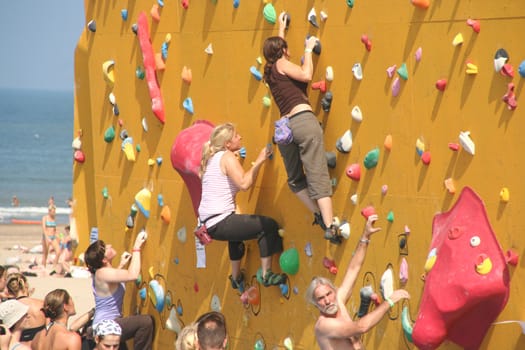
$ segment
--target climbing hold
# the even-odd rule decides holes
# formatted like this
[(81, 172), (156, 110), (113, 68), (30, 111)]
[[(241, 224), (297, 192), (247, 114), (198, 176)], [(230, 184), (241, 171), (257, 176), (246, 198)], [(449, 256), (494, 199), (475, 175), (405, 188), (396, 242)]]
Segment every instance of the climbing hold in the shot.
[(240, 0), (233, 0), (233, 6), (234, 8), (238, 8), (240, 4)]
[(82, 143), (80, 137), (81, 136), (77, 136), (72, 142), (72, 147), (74, 150), (78, 150), (81, 149)]
[(359, 164), (357, 163), (355, 163), (348, 166), (345, 172), (348, 177), (353, 180), (358, 181), (360, 180), (361, 173), (361, 169)]
[(328, 150), (325, 154), (327, 162), (327, 166), (332, 169), (334, 169), (336, 166), (336, 156), (334, 152), (329, 152)]
[(145, 299), (146, 301), (147, 294), (147, 290), (144, 286), (143, 288), (139, 289), (139, 295), (140, 299), (144, 301)]
[(85, 161), (85, 155), (82, 150), (76, 150), (74, 153), (74, 160), (78, 162), (79, 163), (84, 163)]
[(187, 238), (186, 227), (182, 226), (177, 232), (177, 237), (181, 243), (185, 243)]
[(144, 132), (148, 132), (148, 126), (147, 121), (145, 117), (143, 117), (141, 121), (141, 124), (143, 128)]
[(160, 21), (160, 17), (159, 6), (158, 4), (153, 4), (152, 9), (151, 7), (150, 14), (151, 16), (154, 21), (158, 22)]
[(350, 235), (351, 231), (350, 223), (345, 221), (339, 226), (339, 230), (341, 235), (344, 239), (348, 239)]
[(446, 178), (444, 182), (445, 187), (450, 194), (454, 194), (456, 190), (454, 182), (452, 178)]
[(458, 151), (460, 147), (460, 145), (456, 143), (451, 142), (449, 143), (448, 144), (448, 148), (453, 151)]
[(109, 192), (107, 186), (105, 186), (102, 190), (102, 194), (104, 199), (108, 199), (109, 197)]
[(163, 42), (161, 46), (161, 56), (163, 60), (163, 61), (167, 60), (168, 54), (169, 43), (165, 42)]
[(464, 41), (463, 35), (460, 33), (458, 33), (453, 39), (452, 44), (453, 46), (457, 46), (461, 45)]
[(509, 249), (506, 253), (505, 256), (506, 263), (513, 266), (517, 266), (518, 264), (518, 259), (519, 257), (517, 253)]
[(387, 194), (388, 190), (388, 185), (384, 184), (385, 185), (382, 185), (381, 189), (381, 193), (384, 197)]
[(238, 152), (239, 156), (241, 159), (245, 159), (246, 157), (247, 152), (245, 147), (244, 146), (240, 148)]
[(308, 257), (311, 257), (313, 255), (311, 243), (309, 242), (307, 242), (304, 249), (305, 253)]
[(88, 30), (92, 32), (96, 32), (96, 21), (94, 20), (90, 20), (87, 25)]
[(113, 141), (115, 137), (115, 130), (113, 126), (111, 126), (107, 128), (104, 134), (104, 141), (108, 143), (109, 143)]
[(409, 342), (413, 342), (412, 336), (413, 332), (413, 327), (411, 323), (407, 306), (404, 306), (402, 311), (402, 315), (401, 319), (402, 323), (402, 326), (405, 336)]
[(135, 160), (135, 153), (133, 147), (133, 139), (130, 137), (126, 137), (122, 142), (121, 147), (125, 154), (128, 161), (130, 161), (134, 162)]
[(510, 196), (509, 189), (506, 187), (505, 187), (501, 189), (500, 194), (500, 199), (501, 201), (506, 203), (510, 200)]
[(160, 8), (161, 6), (161, 8), (164, 7), (164, 0), (157, 0), (157, 2)]
[(204, 50), (206, 54), (211, 55), (213, 55), (214, 52), (213, 51), (212, 43), (211, 43), (204, 49), (206, 50)]
[[(317, 39), (314, 47), (311, 51), (317, 55), (320, 55), (322, 50), (322, 47), (320, 42), (319, 39)], [(310, 36), (311, 35), (307, 35), (307, 40)]]
[(429, 7), (430, 3), (430, 1), (428, 0), (411, 0), (411, 2), (414, 6), (419, 8), (426, 9)]
[(443, 91), (445, 90), (447, 84), (447, 80), (445, 79), (438, 79), (435, 85), (438, 90)]
[(137, 206), (143, 215), (148, 219), (150, 215), (151, 201), (151, 193), (147, 188), (143, 188), (134, 196), (136, 206)]
[(136, 23), (132, 24), (131, 28), (132, 32), (136, 35), (138, 34), (138, 25), (139, 24)]
[(114, 67), (115, 61), (113, 60), (108, 60), (104, 62), (103, 61), (102, 68), (105, 80), (111, 88), (114, 84), (115, 80), (114, 71)]
[(431, 160), (431, 155), (429, 151), (424, 151), (421, 156), (421, 161), (422, 159), (423, 164), (428, 165), (430, 164)]
[(403, 257), (401, 261), (399, 275), (401, 285), (407, 283), (408, 279), (408, 265), (407, 261), (405, 257)]
[(260, 293), (258, 288), (254, 286), (250, 286), (246, 291), (244, 291), (240, 297), (241, 302), (245, 305), (249, 304), (250, 305), (259, 305), (260, 303)]
[(188, 9), (189, 7), (189, 0), (181, 0), (181, 5), (184, 9)]
[(171, 308), (170, 311), (168, 318), (166, 320), (165, 324), (167, 329), (172, 331), (178, 334), (182, 331), (182, 327), (177, 317), (176, 312), (174, 308)]
[(188, 84), (191, 84), (192, 80), (192, 73), (191, 69), (185, 66), (184, 66), (182, 70), (181, 77), (184, 82)]
[(124, 21), (126, 21), (128, 18), (128, 10), (126, 9), (121, 9), (121, 16)]
[(265, 350), (265, 345), (263, 340), (259, 339), (255, 342), (254, 346), (254, 350)]
[(503, 67), (507, 62), (509, 60), (509, 56), (506, 50), (502, 48), (501, 48), (496, 51), (494, 59), (494, 64), (495, 70), (496, 72), (500, 72)]
[(480, 31), (480, 22), (478, 20), (474, 20), (469, 18), (466, 22), (468, 26), (472, 27), (473, 31), (477, 33), (481, 32)]
[(263, 96), (262, 100), (263, 106), (268, 108), (269, 107), (271, 106), (271, 99), (269, 95), (264, 95), (266, 96)]
[(371, 297), (374, 292), (372, 286), (368, 285), (363, 287), (360, 290), (360, 298), (361, 300), (359, 310), (357, 316), (360, 318), (366, 315), (367, 314), (372, 300)]
[(390, 135), (389, 133), (385, 138), (384, 143), (384, 148), (389, 151), (392, 149), (393, 142), (391, 133)]
[(357, 122), (361, 122), (363, 119), (362, 111), (361, 111), (360, 107), (356, 105), (357, 106), (354, 106), (351, 112), (352, 118)]
[(324, 97), (322, 98), (321, 103), (321, 104), (323, 111), (328, 112), (330, 111), (333, 95), (330, 91), (327, 91)]
[(521, 62), (519, 66), (518, 71), (521, 77), (524, 78), (525, 78), (525, 60)]
[(475, 153), (475, 145), (471, 138), (470, 137), (470, 131), (461, 131), (459, 136), (459, 140), (462, 147), (466, 152), (472, 155), (476, 154)]
[[(334, 78), (334, 74), (332, 66), (327, 66), (325, 76), (326, 80), (332, 82)], [(524, 75), (525, 73), (525, 61), (522, 63), (524, 67), (523, 66)], [(521, 71), (520, 69), (520, 73), (521, 75)], [(520, 66), (521, 68), (521, 65)]]
[(381, 278), (380, 285), (380, 291), (384, 299), (390, 298), (394, 290), (394, 286), (393, 281), (394, 283), (393, 273), (391, 268), (387, 268), (383, 274)]
[(408, 80), (408, 71), (406, 63), (403, 63), (399, 69), (397, 69), (397, 72), (400, 78), (401, 77), (404, 81)]
[(471, 75), (478, 74), (478, 66), (471, 62), (466, 62), (466, 73)]
[(286, 350), (293, 350), (293, 345), (292, 341), (290, 337), (286, 337), (284, 340), (283, 344)]
[(391, 88), (393, 98), (394, 97), (398, 96), (398, 95), (400, 91), (400, 81), (399, 77), (396, 77), (393, 82)]
[(158, 194), (157, 196), (157, 200), (160, 207), (163, 207), (164, 205), (163, 195), (162, 194)]
[(486, 254), (482, 253), (477, 256), (476, 263), (476, 270), (479, 274), (484, 275), (488, 274), (492, 269), (493, 265), (491, 260)]
[(337, 274), (338, 270), (334, 260), (327, 257), (324, 257), (323, 260), (323, 266), (328, 269), (328, 271), (332, 274)]
[(191, 114), (194, 114), (194, 109), (191, 97), (187, 97), (183, 102), (183, 106), (186, 111)]
[(281, 253), (281, 255), (279, 259), (279, 263), (282, 271), (290, 275), (294, 275), (298, 272), (299, 268), (299, 254), (296, 248), (294, 247), (289, 249), (288, 249)]
[(425, 146), (424, 141), (420, 138), (419, 137), (416, 141), (416, 150), (417, 154), (421, 157), (423, 153), (425, 150)]
[(414, 57), (415, 55), (415, 58), (416, 62), (420, 62), (422, 57), (422, 49), (420, 46), (416, 51)]
[(353, 143), (352, 138), (352, 134), (350, 129), (348, 129), (336, 142), (336, 149), (342, 153), (346, 153), (350, 152)]
[[(215, 294), (214, 294), (211, 299), (210, 306), (211, 310), (215, 311), (216, 312), (220, 312), (221, 310), (221, 305), (219, 297)], [(195, 291), (198, 291), (198, 286), (196, 281), (194, 287), (195, 288), (196, 286), (197, 290)]]
[(348, 7), (353, 8), (354, 4), (354, 0), (347, 0), (346, 2)]
[(356, 194), (354, 194), (350, 196), (350, 199), (353, 205), (357, 205), (358, 199), (358, 195)]
[(363, 74), (362, 67), (360, 63), (355, 63), (352, 68), (353, 76), (354, 74), (355, 79), (360, 80), (364, 79), (363, 78)]
[(114, 105), (116, 104), (116, 98), (113, 92), (112, 92), (108, 95), (109, 101), (112, 105)]
[(153, 305), (156, 309), (158, 312), (162, 312), (164, 308), (165, 299), (164, 290), (157, 280), (153, 280), (149, 282), (149, 295)]
[(376, 211), (374, 207), (372, 206), (368, 206), (364, 208), (361, 211), (362, 216), (366, 219), (364, 220), (368, 220), (369, 216), (374, 215), (376, 215)]
[(395, 64), (391, 66), (386, 69), (387, 75), (390, 79), (391, 78), (393, 77), (397, 67)]
[(145, 76), (145, 73), (142, 67), (138, 66), (136, 69), (135, 74), (138, 79), (143, 80)]
[(361, 37), (361, 41), (364, 45), (367, 51), (370, 52), (372, 48), (372, 43), (368, 36), (366, 34), (362, 34)]
[(394, 221), (394, 215), (393, 211), (389, 211), (389, 213), (387, 215), (387, 221), (392, 222)]
[(517, 102), (515, 97), (514, 88), (515, 87), (513, 83), (509, 83), (508, 85), (506, 94), (502, 97), (502, 100), (507, 104), (507, 108), (510, 110), (514, 110), (517, 106)]
[(263, 15), (266, 20), (267, 21), (271, 24), (275, 24), (276, 23), (276, 19), (277, 17), (275, 9), (272, 3), (268, 3), (264, 6), (263, 11)]
[(326, 81), (324, 80), (320, 80), (322, 81), (314, 82), (311, 84), (311, 88), (314, 90), (319, 90), (323, 93), (327, 92), (326, 91)]
[[(120, 114), (119, 109), (117, 104), (114, 104), (112, 108), (113, 113), (116, 117), (117, 116)], [(122, 125), (121, 123), (120, 125)]]
[(320, 17), (323, 22), (327, 20), (328, 16), (328, 15), (325, 11), (321, 10), (320, 13)]
[(507, 76), (513, 78), (515, 74), (514, 71), (514, 69), (512, 65), (508, 63), (504, 64), (500, 71), (500, 72), (502, 75)]
[(307, 19), (314, 27), (319, 28), (319, 26), (317, 22), (317, 17), (316, 13), (315, 8), (312, 7), (312, 8), (309, 12), (307, 16)]
[(255, 78), (256, 80), (261, 81), (263, 77), (261, 72), (254, 66), (251, 66), (250, 69), (250, 71)]
[(166, 66), (161, 53), (156, 53), (154, 57), (156, 70), (159, 71), (164, 71), (166, 67)]
[(280, 291), (282, 296), (283, 296), (287, 297), (285, 296), (289, 295), (289, 288), (287, 284), (281, 283), (279, 286)]
[(124, 140), (129, 137), (129, 135), (126, 129), (122, 129), (119, 134), (120, 139)]
[(427, 273), (431, 270), (435, 263), (437, 258), (437, 248), (435, 247), (433, 248), (432, 248), (427, 257), (426, 261), (424, 265), (424, 271)]
[(155, 165), (155, 161), (151, 158), (149, 158), (147, 162), (147, 165), (151, 167), (154, 165)]
[(378, 147), (377, 147), (367, 153), (364, 159), (363, 163), (366, 169), (370, 169), (376, 166), (377, 165), (380, 152)]
[[(130, 213), (127, 218), (126, 223), (126, 227), (129, 228), (133, 228), (134, 226), (134, 219), (138, 211), (138, 207), (134, 204), (133, 203), (130, 209)], [(104, 193), (103, 194), (104, 196)]]
[(171, 220), (171, 213), (170, 209), (167, 205), (163, 205), (162, 208), (160, 215), (161, 219), (165, 224), (169, 224)]

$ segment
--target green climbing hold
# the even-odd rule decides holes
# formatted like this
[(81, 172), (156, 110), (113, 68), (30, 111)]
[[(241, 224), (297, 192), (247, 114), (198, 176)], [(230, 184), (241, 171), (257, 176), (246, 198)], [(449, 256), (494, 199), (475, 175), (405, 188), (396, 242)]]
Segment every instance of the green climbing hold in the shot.
[(141, 152), (141, 148), (140, 144), (137, 144), (136, 146), (136, 150), (137, 152)]
[(108, 143), (109, 143), (113, 141), (115, 137), (115, 130), (113, 126), (111, 126), (107, 128), (104, 134), (104, 141)]
[(407, 63), (403, 63), (399, 69), (397, 71), (398, 75), (404, 80), (408, 80), (408, 70), (406, 64)]
[(390, 211), (387, 215), (387, 219), (389, 222), (393, 222), (394, 220), (394, 215), (393, 211)]
[(354, 4), (354, 0), (348, 0), (346, 1), (348, 6), (351, 8), (353, 8)]
[(274, 4), (268, 3), (264, 6), (263, 13), (264, 17), (269, 23), (274, 24), (276, 23), (277, 14), (273, 5)]
[(141, 80), (143, 80), (145, 77), (145, 72), (142, 67), (138, 66), (140, 67), (137, 67), (135, 73), (137, 78)]
[(294, 275), (298, 272), (299, 268), (299, 255), (298, 251), (295, 247), (287, 250), (282, 253), (279, 260), (280, 266), (283, 272), (288, 273), (286, 274)]
[(376, 166), (378, 162), (380, 152), (378, 147), (376, 147), (376, 148), (368, 152), (365, 157), (364, 161), (364, 165), (366, 169), (370, 169)]

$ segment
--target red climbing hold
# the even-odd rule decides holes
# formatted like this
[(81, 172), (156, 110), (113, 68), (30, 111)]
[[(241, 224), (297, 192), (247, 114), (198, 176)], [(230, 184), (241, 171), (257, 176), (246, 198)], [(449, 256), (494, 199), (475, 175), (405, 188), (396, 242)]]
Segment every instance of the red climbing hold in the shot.
[(364, 44), (367, 51), (370, 52), (372, 47), (372, 44), (370, 40), (366, 34), (363, 34), (361, 37), (361, 42)]

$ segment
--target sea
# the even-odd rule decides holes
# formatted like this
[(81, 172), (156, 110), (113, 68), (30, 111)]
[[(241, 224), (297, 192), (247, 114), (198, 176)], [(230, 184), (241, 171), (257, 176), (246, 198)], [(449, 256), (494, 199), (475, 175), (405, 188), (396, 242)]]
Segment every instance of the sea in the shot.
[[(32, 221), (41, 219), (47, 213), (48, 201), (53, 196), (57, 210), (57, 224), (67, 224), (69, 209), (65, 201), (72, 197), (72, 176), (73, 156), (72, 141), (77, 135), (73, 129), (74, 111), (74, 91), (48, 91), (0, 88), (0, 224), (9, 224), (14, 219)], [(19, 204), (15, 206), (12, 201), (14, 195), (18, 198)]]

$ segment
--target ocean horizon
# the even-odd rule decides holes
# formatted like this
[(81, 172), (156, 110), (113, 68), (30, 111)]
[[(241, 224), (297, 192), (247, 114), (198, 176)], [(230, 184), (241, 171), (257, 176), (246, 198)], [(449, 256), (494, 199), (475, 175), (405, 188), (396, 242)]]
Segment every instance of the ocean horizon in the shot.
[[(72, 180), (73, 150), (71, 144), (76, 135), (73, 129), (74, 111), (74, 90), (68, 91), (18, 89), (0, 88), (0, 120), (3, 124), (0, 128), (0, 224), (9, 224), (12, 219), (27, 220), (39, 220), (47, 213), (48, 199), (53, 196), (57, 209), (57, 223), (67, 224), (69, 209), (65, 201), (72, 197)], [(12, 206), (13, 195), (19, 199), (19, 206)]]

